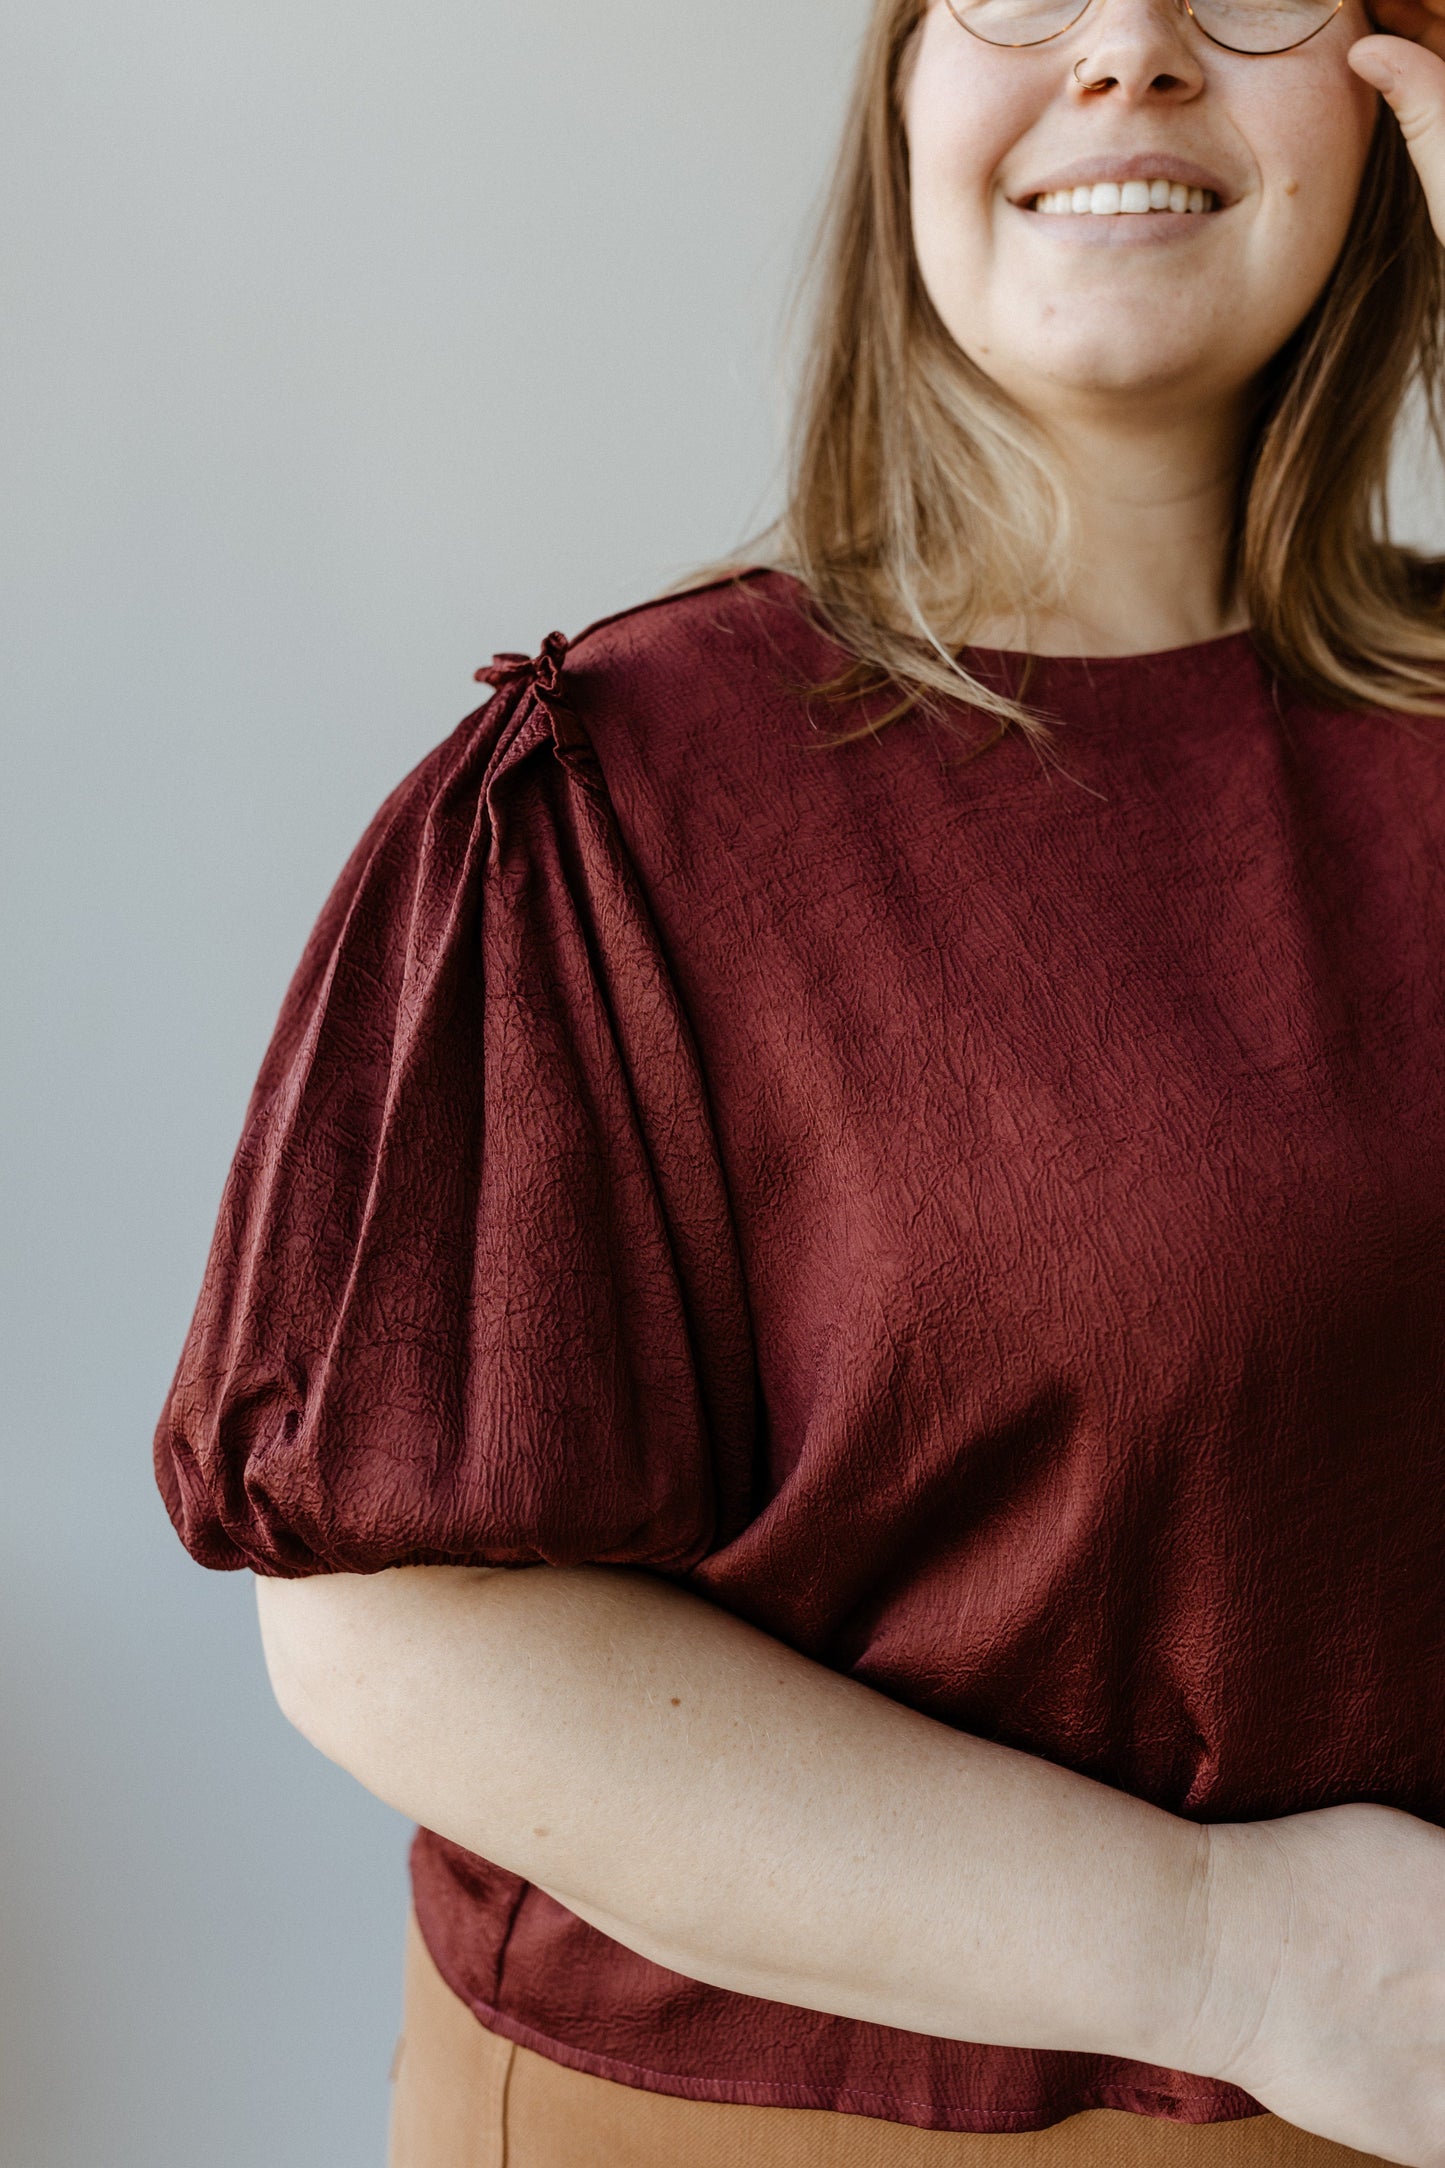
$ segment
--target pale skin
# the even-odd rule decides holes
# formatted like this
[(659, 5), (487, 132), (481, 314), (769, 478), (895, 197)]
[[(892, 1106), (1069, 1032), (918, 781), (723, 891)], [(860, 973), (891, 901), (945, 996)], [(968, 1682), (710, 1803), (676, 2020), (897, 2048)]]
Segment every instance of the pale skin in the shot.
[[(1445, 31), (1418, 0), (1384, 0), (1380, 14), (1433, 46), (1370, 32), (1362, 0), (1349, 0), (1320, 33), (1289, 52), (1264, 57), (1227, 52), (1203, 37), (1182, 8), (1162, 0), (1099, 0), (1061, 37), (1018, 51), (991, 46), (961, 30), (942, 0), (934, 0), (922, 23), (905, 92), (915, 248), (924, 283), (954, 341), (1043, 425), (1073, 480), (1080, 527), (1063, 610), (1030, 629), (999, 619), (974, 634), (980, 643), (1060, 654), (1125, 654), (1185, 645), (1241, 629), (1247, 618), (1222, 576), (1248, 386), (1312, 306), (1341, 250), (1376, 120), (1378, 80), (1402, 124), (1440, 231), (1445, 225)], [(1080, 156), (1175, 151), (1221, 176), (1229, 199), (1221, 210), (1175, 225), (1140, 217), (1097, 222), (1047, 218), (1013, 200)]]
[[(963, 2040), (1110, 2052), (1234, 2081), (1290, 2123), (1411, 2168), (1445, 2168), (1445, 1831), (1393, 1808), (1358, 1802), (1257, 1823), (1199, 1825), (1035, 1757), (954, 1731), (808, 1659), (684, 1589), (633, 1569), (417, 1567), (255, 1582), (265, 1659), (280, 1707), (305, 1736), (382, 1801), (534, 1883), (617, 1941), (688, 1976), (742, 1993)], [(1354, 0), (1307, 46), (1277, 57), (1234, 56), (1208, 44), (1172, 0), (1096, 0), (1071, 33), (1026, 54), (989, 50), (930, 7), (907, 86), (916, 245), (924, 278), (951, 334), (1066, 447), (1083, 525), (1063, 610), (1030, 641), (1042, 653), (1140, 653), (1212, 638), (1241, 627), (1237, 600), (1222, 591), (1223, 539), (1243, 402), (1252, 376), (1305, 313), (1337, 256), (1375, 122), (1402, 127), (1439, 233), (1445, 234), (1445, 0), (1377, 0), (1378, 34)], [(1172, 147), (1221, 173), (1229, 203), (1178, 240), (1064, 237), (1009, 198), (1101, 144), (1114, 152)]]

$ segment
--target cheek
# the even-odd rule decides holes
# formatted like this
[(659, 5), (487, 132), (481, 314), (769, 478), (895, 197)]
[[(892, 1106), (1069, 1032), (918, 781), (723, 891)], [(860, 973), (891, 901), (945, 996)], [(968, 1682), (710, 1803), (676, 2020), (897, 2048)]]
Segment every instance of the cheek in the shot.
[(922, 86), (908, 118), (911, 218), (916, 258), (923, 283), (951, 329), (970, 312), (971, 299), (982, 302), (981, 286), (991, 257), (998, 170), (1034, 116), (1018, 111), (1018, 71), (997, 67), (987, 56), (946, 86)]
[(1348, 230), (1367, 159), (1380, 100), (1344, 63), (1342, 46), (1339, 56), (1324, 54), (1308, 74), (1290, 85), (1290, 98), (1260, 103), (1258, 113), (1242, 115), (1242, 133), (1255, 149), (1261, 195), (1259, 227), (1290, 286), (1320, 286), (1336, 259)]

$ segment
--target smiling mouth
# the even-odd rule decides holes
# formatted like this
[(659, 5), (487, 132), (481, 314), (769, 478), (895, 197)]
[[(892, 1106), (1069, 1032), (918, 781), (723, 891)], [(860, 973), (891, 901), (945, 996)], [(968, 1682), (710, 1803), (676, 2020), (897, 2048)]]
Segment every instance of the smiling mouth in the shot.
[(1025, 201), (1023, 208), (1047, 215), (1081, 215), (1104, 216), (1137, 214), (1161, 211), (1199, 213), (1213, 212), (1220, 207), (1214, 191), (1161, 179), (1120, 182), (1105, 181), (1036, 194)]

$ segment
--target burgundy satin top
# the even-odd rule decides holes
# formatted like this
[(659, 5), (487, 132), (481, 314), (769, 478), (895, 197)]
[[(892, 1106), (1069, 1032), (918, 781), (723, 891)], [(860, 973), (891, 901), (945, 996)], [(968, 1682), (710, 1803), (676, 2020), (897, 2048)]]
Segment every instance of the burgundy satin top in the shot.
[[(391, 790), (338, 876), (292, 977), (246, 1113), (195, 1312), (155, 1436), (155, 1474), (180, 1539), (203, 1566), (289, 1576), (417, 1563), (611, 1562), (656, 1570), (903, 1703), (1204, 1821), (1251, 1819), (1366, 1798), (1445, 1823), (1445, 722), (1321, 708), (1271, 680), (1244, 633), (1157, 655), (1042, 660), (1028, 695), (1060, 719), (1052, 762), (1012, 733), (967, 764), (942, 722), (914, 716), (840, 749), (803, 691), (843, 662), (786, 575), (767, 571), (637, 607), (494, 667), (497, 690)], [(1026, 2131), (1094, 2106), (1200, 2123), (1259, 2111), (1237, 2087), (1125, 2058), (948, 2041), (720, 1991), (634, 1955), (514, 1875), (422, 1829), (410, 1850), (418, 1921), (442, 1974), (486, 2026), (577, 2069), (686, 2098), (830, 2108), (939, 2130)], [(1019, 658), (972, 650), (1001, 680)]]

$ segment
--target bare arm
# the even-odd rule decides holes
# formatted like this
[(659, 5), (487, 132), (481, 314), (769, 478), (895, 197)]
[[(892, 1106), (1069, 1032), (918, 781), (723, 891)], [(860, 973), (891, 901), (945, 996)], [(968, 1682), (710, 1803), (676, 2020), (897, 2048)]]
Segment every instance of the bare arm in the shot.
[(953, 1729), (826, 1668), (693, 1594), (645, 1573), (621, 1569), (406, 1567), (375, 1574), (256, 1580), (266, 1662), (283, 1711), (316, 1747), (398, 1811), (539, 1886), (615, 1940), (683, 1975), (738, 1992), (944, 2037), (1027, 2047), (1106, 2052), (1193, 2070), (1219, 1933), (1211, 1921), (1208, 1830), (1062, 1767)]

